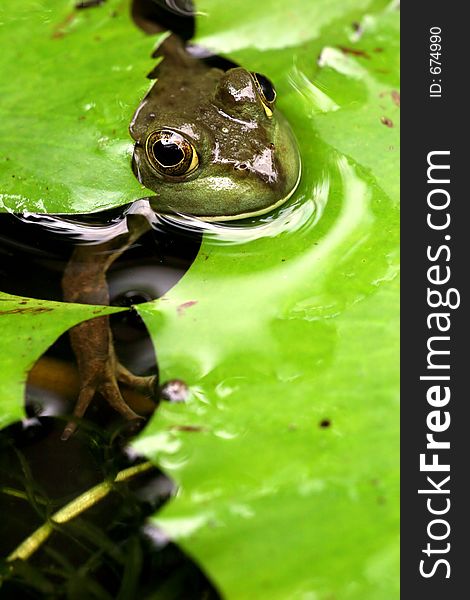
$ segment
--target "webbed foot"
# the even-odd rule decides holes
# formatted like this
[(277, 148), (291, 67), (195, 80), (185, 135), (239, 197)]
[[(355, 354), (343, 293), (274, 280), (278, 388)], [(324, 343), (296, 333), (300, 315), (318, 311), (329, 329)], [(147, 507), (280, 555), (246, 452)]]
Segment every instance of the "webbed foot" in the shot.
[(81, 383), (77, 401), (73, 413), (73, 417), (67, 424), (62, 435), (62, 439), (66, 440), (73, 434), (77, 427), (77, 423), (84, 415), (95, 395), (99, 393), (110, 406), (127, 420), (141, 421), (144, 417), (136, 413), (128, 404), (124, 398), (119, 383), (140, 392), (153, 399), (156, 405), (159, 399), (158, 376), (141, 377), (134, 375), (122, 365), (117, 360), (114, 350), (108, 317), (100, 317), (80, 324), (71, 330), (70, 335), (73, 348), (77, 359)]

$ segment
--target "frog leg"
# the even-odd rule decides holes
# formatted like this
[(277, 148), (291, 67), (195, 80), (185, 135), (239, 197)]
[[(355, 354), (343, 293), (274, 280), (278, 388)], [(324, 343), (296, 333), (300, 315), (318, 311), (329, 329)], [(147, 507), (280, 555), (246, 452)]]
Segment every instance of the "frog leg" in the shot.
[[(117, 360), (108, 316), (103, 316), (79, 324), (71, 329), (70, 334), (71, 344), (76, 357), (80, 376), (80, 390), (73, 414), (73, 420), (67, 424), (62, 435), (62, 439), (68, 439), (77, 427), (76, 420), (82, 418), (97, 391), (116, 411), (129, 420), (141, 418), (125, 403), (117, 381), (149, 388), (150, 381), (144, 382), (122, 367)], [(141, 215), (128, 215), (127, 220), (127, 231), (108, 241), (95, 245), (80, 245), (75, 249), (65, 270), (62, 282), (64, 300), (77, 303), (109, 305), (109, 292), (106, 280), (106, 272), (110, 265), (138, 239), (150, 226), (147, 220)], [(155, 380), (152, 385), (155, 392)]]
[(186, 401), (189, 391), (186, 383), (179, 379), (171, 379), (166, 381), (163, 385), (159, 386), (159, 376), (136, 376), (129, 371), (122, 365), (118, 362), (117, 369), (117, 377), (118, 381), (154, 398), (158, 401), (162, 400), (175, 403)]
[(155, 396), (158, 384), (158, 376), (136, 376), (120, 363), (116, 362), (116, 376), (118, 381), (123, 384), (137, 389), (152, 396)]

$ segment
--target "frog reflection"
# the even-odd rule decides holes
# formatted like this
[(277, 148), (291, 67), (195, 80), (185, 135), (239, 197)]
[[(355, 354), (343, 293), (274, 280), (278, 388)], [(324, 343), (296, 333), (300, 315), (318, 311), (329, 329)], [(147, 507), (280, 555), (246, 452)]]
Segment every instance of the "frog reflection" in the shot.
[[(210, 66), (191, 55), (177, 36), (171, 34), (156, 53), (164, 58), (151, 75), (158, 79), (136, 111), (130, 126), (130, 132), (135, 141), (133, 160), (134, 173), (140, 182), (156, 194), (149, 199), (152, 210), (159, 213), (174, 213), (190, 215), (206, 221), (227, 221), (265, 214), (284, 203), (294, 192), (300, 179), (300, 158), (295, 138), (288, 123), (275, 107), (276, 92), (268, 78), (240, 67), (231, 68), (226, 71)], [(126, 404), (119, 388), (119, 382), (157, 396), (160, 388), (155, 378), (135, 376), (120, 364), (115, 355), (108, 316), (77, 325), (71, 332), (71, 340), (80, 371), (81, 387), (73, 419), (66, 427), (63, 437), (67, 440), (76, 428), (76, 420), (83, 416), (96, 392), (100, 393), (110, 405), (127, 419), (137, 419), (138, 415)], [(151, 226), (143, 214), (128, 215), (128, 232), (97, 246), (81, 246), (75, 250), (65, 272), (62, 285), (65, 301), (94, 304), (109, 304), (109, 293), (106, 282), (106, 272), (110, 265)], [(184, 387), (173, 381), (166, 389), (171, 391), (175, 400), (184, 398)]]

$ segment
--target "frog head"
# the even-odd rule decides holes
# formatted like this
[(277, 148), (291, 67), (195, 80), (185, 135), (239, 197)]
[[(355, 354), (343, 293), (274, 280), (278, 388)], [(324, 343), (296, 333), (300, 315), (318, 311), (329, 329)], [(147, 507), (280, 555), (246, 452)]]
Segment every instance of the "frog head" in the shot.
[(173, 69), (172, 74), (164, 72), (137, 110), (130, 127), (131, 134), (135, 140), (133, 163), (134, 173), (143, 185), (157, 194), (151, 201), (152, 208), (159, 213), (184, 213), (208, 221), (226, 221), (264, 214), (281, 205), (294, 193), (300, 178), (300, 158), (296, 141), (288, 122), (275, 107), (276, 93), (272, 83), (265, 77), (238, 67), (224, 71), (199, 67), (195, 68)]

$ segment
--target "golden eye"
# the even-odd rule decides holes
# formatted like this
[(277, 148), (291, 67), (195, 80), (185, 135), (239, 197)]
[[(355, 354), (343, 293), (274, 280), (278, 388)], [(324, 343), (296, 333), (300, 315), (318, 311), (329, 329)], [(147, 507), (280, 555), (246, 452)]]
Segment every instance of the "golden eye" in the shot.
[(271, 81), (265, 76), (259, 73), (252, 72), (252, 75), (254, 79), (263, 104), (263, 106), (268, 117), (271, 117), (273, 113), (273, 109), (276, 98), (276, 91)]
[(167, 129), (162, 129), (151, 133), (147, 138), (145, 145), (146, 154), (152, 168), (160, 175), (170, 178), (179, 178), (186, 177), (193, 173), (198, 167), (199, 161), (197, 153), (193, 145), (184, 137), (180, 133)]

